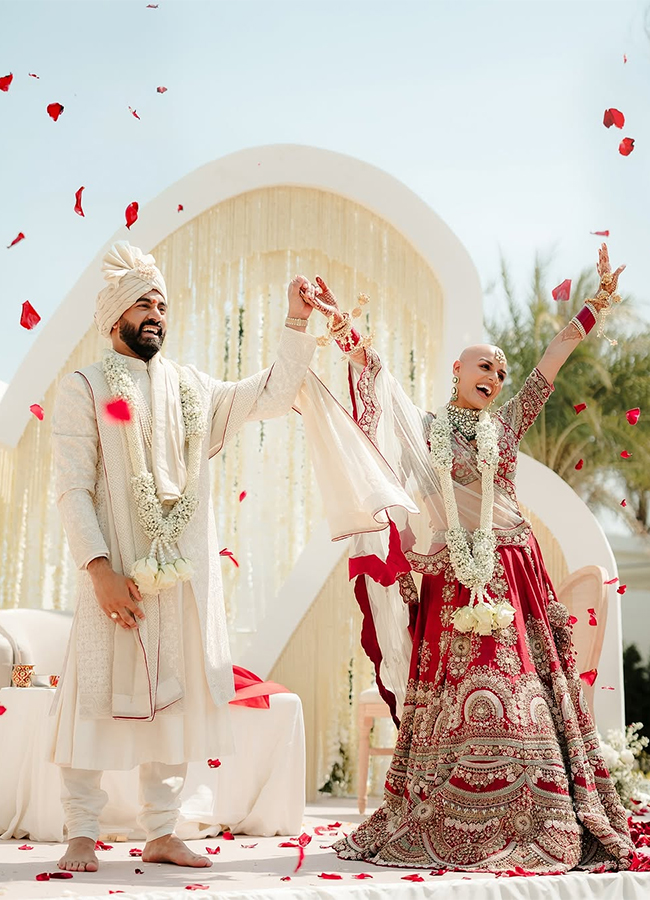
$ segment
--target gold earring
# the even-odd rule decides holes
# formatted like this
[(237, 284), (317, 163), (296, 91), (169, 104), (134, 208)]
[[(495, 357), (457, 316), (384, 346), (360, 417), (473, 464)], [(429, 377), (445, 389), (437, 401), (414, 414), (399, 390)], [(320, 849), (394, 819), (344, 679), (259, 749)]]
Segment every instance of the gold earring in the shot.
[(456, 401), (458, 398), (458, 388), (457, 386), (459, 382), (459, 377), (455, 374), (452, 379), (451, 401)]

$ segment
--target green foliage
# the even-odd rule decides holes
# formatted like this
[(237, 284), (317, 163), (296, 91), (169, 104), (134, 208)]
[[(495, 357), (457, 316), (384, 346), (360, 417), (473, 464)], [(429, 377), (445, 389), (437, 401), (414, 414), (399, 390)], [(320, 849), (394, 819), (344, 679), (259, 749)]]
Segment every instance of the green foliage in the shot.
[[(650, 658), (645, 662), (635, 644), (630, 644), (624, 648), (623, 660), (625, 703), (625, 719), (626, 723), (635, 722), (640, 722), (644, 723), (639, 733), (650, 738)], [(650, 769), (650, 756), (646, 750), (639, 761), (642, 769), (647, 773)]]
[[(580, 343), (562, 368), (555, 382), (555, 392), (522, 443), (521, 449), (554, 470), (594, 508), (606, 507), (623, 517), (632, 530), (647, 534), (650, 529), (650, 331), (633, 318), (633, 301), (625, 297), (625, 302), (613, 311), (605, 327), (606, 334), (618, 341), (616, 347), (594, 333)], [(509, 376), (503, 392), (504, 400), (516, 393), (555, 335), (563, 329), (597, 288), (596, 275), (585, 271), (574, 281), (570, 301), (558, 303), (552, 300), (546, 277), (547, 263), (536, 258), (528, 298), (524, 303), (516, 297), (506, 264), (502, 259), (499, 288), (506, 300), (505, 317), (486, 321), (486, 329), (490, 340), (504, 349), (508, 358)], [(636, 426), (629, 426), (625, 416), (627, 409), (641, 407), (641, 416)], [(587, 402), (587, 409), (577, 415), (573, 405)], [(628, 461), (619, 456), (624, 449), (633, 454)], [(582, 457), (584, 467), (576, 471), (575, 466)], [(627, 503), (625, 509), (619, 504), (624, 497)]]

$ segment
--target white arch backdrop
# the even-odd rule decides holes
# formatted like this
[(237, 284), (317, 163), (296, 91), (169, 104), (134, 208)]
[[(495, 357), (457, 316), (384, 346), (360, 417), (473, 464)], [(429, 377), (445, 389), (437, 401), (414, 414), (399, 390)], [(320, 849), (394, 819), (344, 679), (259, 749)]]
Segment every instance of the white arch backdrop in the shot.
[[(209, 164), (185, 177), (142, 208), (136, 234), (121, 228), (98, 253), (42, 331), (0, 401), (0, 444), (15, 447), (29, 422), (29, 404), (42, 397), (88, 329), (92, 316), (92, 299), (100, 287), (99, 264), (107, 246), (119, 239), (130, 238), (148, 251), (180, 228), (176, 205), (179, 201), (194, 218), (222, 202), (261, 188), (290, 185), (326, 191), (345, 197), (389, 222), (409, 242), (434, 273), (444, 300), (441, 352), (435, 361), (429, 405), (440, 403), (446, 393), (449, 369), (460, 347), (482, 338), (481, 292), (477, 274), (463, 246), (428, 206), (396, 179), (358, 160), (314, 148), (282, 145), (244, 150)], [(331, 545), (323, 525), (313, 530), (308, 543), (248, 644), (242, 644), (240, 661), (263, 674), (268, 674), (346, 549), (342, 544)], [(519, 489), (522, 502), (536, 513), (561, 542), (569, 570), (594, 561), (615, 572), (613, 555), (593, 516), (564, 482), (535, 461), (523, 456), (520, 468)], [(601, 728), (620, 727), (623, 717), (619, 597), (613, 591), (599, 681), (616, 687), (616, 692), (597, 691), (597, 714)]]

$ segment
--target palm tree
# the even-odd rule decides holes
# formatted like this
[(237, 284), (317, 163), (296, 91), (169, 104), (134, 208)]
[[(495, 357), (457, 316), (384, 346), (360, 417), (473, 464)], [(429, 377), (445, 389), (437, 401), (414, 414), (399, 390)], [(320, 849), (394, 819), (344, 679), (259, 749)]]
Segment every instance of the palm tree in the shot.
[[(633, 302), (627, 297), (625, 303), (613, 313), (605, 329), (609, 336), (618, 340), (615, 346), (593, 334), (576, 348), (555, 381), (555, 392), (522, 443), (521, 449), (555, 471), (577, 491), (590, 506), (608, 508), (621, 515), (634, 531), (650, 535), (650, 330), (632, 319)], [(540, 358), (549, 342), (568, 322), (597, 287), (596, 275), (584, 270), (575, 282), (569, 302), (554, 302), (545, 282), (548, 263), (537, 258), (534, 265), (531, 289), (528, 300), (522, 304), (516, 297), (506, 263), (501, 261), (500, 287), (506, 302), (505, 317), (486, 321), (486, 329), (490, 340), (506, 349), (509, 363), (509, 379), (504, 391), (506, 398), (516, 392)], [(626, 410), (639, 406), (642, 412), (638, 424), (631, 427), (626, 418)], [(577, 415), (574, 406), (586, 402), (587, 408)], [(628, 460), (619, 456), (625, 449), (632, 455)]]

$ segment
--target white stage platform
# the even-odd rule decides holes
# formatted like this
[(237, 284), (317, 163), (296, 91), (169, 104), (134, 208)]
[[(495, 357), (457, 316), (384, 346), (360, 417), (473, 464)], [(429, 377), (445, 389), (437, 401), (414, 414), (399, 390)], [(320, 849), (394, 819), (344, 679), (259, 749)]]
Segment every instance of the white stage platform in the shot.
[[(56, 871), (56, 861), (61, 852), (60, 844), (27, 842), (32, 850), (19, 850), (25, 841), (0, 842), (0, 895), (7, 900), (102, 897), (120, 891), (122, 900), (187, 900), (188, 885), (203, 884), (206, 890), (196, 891), (197, 900), (213, 897), (223, 900), (277, 900), (414, 900), (433, 896), (437, 900), (601, 900), (646, 900), (650, 895), (650, 872), (594, 875), (575, 873), (559, 876), (496, 878), (492, 875), (466, 875), (454, 872), (432, 877), (427, 870), (386, 869), (338, 859), (328, 847), (340, 830), (317, 835), (314, 829), (340, 822), (342, 832), (361, 822), (353, 801), (327, 800), (306, 809), (303, 831), (314, 834), (299, 874), (294, 874), (298, 850), (278, 847), (288, 837), (256, 838), (244, 835), (227, 842), (222, 837), (190, 842), (193, 850), (205, 852), (205, 847), (220, 847), (211, 869), (191, 869), (142, 863), (139, 858), (130, 857), (129, 850), (143, 843), (116, 843), (110, 851), (99, 852), (100, 870), (95, 873), (76, 873), (68, 880), (35, 881), (36, 874)], [(417, 883), (403, 879), (414, 873), (425, 880)], [(372, 878), (360, 880), (353, 876), (367, 872)], [(339, 875), (341, 879), (322, 879), (321, 874)]]

